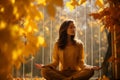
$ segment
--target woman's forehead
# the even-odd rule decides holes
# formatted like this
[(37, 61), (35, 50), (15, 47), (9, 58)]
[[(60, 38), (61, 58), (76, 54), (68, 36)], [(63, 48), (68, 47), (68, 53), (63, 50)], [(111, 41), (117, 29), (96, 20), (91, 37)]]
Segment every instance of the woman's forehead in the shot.
[(75, 25), (72, 21), (69, 25), (70, 26), (74, 26)]

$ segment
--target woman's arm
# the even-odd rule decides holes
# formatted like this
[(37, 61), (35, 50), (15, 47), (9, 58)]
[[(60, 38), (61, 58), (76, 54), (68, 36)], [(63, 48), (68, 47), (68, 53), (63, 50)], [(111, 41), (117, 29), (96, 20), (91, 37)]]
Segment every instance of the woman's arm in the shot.
[(59, 59), (58, 50), (58, 46), (56, 42), (54, 45), (52, 56), (52, 62), (49, 64), (44, 66), (48, 66), (52, 68), (56, 68), (59, 64)]
[(84, 61), (84, 51), (83, 44), (80, 44), (80, 54), (79, 61), (79, 65), (81, 68), (82, 69), (90, 69), (97, 70), (102, 69), (100, 67), (96, 66), (87, 65)]
[(83, 69), (85, 67), (84, 56), (84, 51), (83, 44), (81, 43), (79, 43), (79, 50), (80, 48), (79, 56), (78, 60), (80, 68)]

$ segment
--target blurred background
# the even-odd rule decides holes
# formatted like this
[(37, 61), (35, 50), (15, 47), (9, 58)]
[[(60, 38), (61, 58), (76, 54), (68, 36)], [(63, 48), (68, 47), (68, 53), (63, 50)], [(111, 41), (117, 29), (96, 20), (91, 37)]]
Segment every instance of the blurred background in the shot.
[[(43, 20), (39, 22), (38, 27), (39, 25), (39, 32), (45, 39), (47, 46), (45, 47), (41, 47), (35, 56), (30, 56), (27, 60), (25, 64), (22, 64), (19, 70), (15, 70), (17, 69), (13, 68), (12, 72), (14, 76), (15, 77), (27, 77), (32, 78), (37, 77), (41, 77), (40, 72), (40, 70), (36, 69), (35, 65), (34, 65), (35, 63), (42, 64), (49, 64), (51, 61), (51, 57), (53, 46), (53, 45), (56, 41), (58, 37), (58, 32), (60, 25), (63, 21), (67, 19), (71, 19), (75, 20), (75, 22), (77, 29), (77, 33), (76, 37), (81, 40), (84, 44), (85, 58), (85, 62), (90, 65), (99, 66), (101, 67), (104, 60), (105, 55), (107, 51), (108, 45), (107, 37), (107, 33), (103, 28), (101, 23), (97, 21), (95, 21), (91, 16), (90, 18), (89, 14), (98, 9), (96, 5), (94, 4), (95, 2), (95, 0), (90, 0), (86, 1), (86, 3), (79, 6), (75, 8), (72, 9), (74, 10), (68, 9), (70, 8), (66, 6), (68, 5), (69, 7), (69, 0), (64, 0), (64, 6), (65, 4), (67, 5), (63, 8), (57, 8), (57, 10), (56, 15), (54, 20), (50, 19), (46, 12), (44, 8), (39, 8), (43, 13), (44, 14), (44, 18)], [(103, 76), (102, 73), (102, 71), (96, 71), (94, 76), (93, 79), (93, 80), (98, 78), (99, 77)], [(24, 58), (24, 53), (23, 56)]]
[(102, 67), (102, 69), (98, 71), (95, 71), (95, 73), (91, 80), (119, 80), (120, 78), (120, 73), (119, 75), (120, 67), (120, 32), (120, 18), (119, 20), (120, 14), (120, 0), (0, 0), (0, 80), (11, 80), (15, 79), (20, 80), (18, 79), (27, 80), (27, 79), (36, 80), (43, 79), (40, 74), (40, 70), (39, 70), (35, 67), (35, 63), (42, 64), (46, 65), (50, 63), (52, 54), (53, 46), (56, 41), (58, 37), (59, 28), (62, 22), (67, 19), (73, 19), (75, 22), (77, 34), (76, 32), (76, 38), (82, 41), (84, 45), (85, 58), (85, 62), (90, 65)]

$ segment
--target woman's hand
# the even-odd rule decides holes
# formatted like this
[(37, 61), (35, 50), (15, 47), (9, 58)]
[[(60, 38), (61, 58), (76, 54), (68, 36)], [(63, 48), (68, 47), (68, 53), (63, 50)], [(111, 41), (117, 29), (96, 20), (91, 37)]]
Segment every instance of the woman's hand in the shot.
[(43, 64), (39, 64), (35, 63), (35, 65), (37, 69), (41, 69), (44, 65)]
[(97, 66), (92, 66), (92, 69), (95, 70), (100, 70), (102, 68)]
[(85, 69), (91, 69), (96, 70), (100, 70), (101, 68), (97, 66), (86, 65), (84, 68)]

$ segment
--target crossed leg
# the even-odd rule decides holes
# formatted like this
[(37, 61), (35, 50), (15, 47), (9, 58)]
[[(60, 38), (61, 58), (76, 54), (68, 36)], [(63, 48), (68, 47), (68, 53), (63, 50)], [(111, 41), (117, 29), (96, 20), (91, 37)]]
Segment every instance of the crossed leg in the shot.
[[(88, 79), (94, 75), (94, 70), (86, 70), (86, 69), (79, 71), (72, 71), (74, 72), (70, 71), (66, 71), (68, 72), (64, 71), (62, 72), (52, 68), (48, 67), (45, 67), (41, 69), (41, 75), (47, 80), (90, 80)], [(66, 75), (67, 75), (67, 76), (66, 77)]]
[(90, 69), (92, 70), (88, 70), (84, 69), (85, 70), (78, 71), (74, 73), (73, 72), (73, 76), (72, 74), (69, 78), (75, 80), (89, 80), (94, 74), (94, 70)]
[(47, 80), (62, 80), (66, 78), (63, 74), (62, 76), (62, 73), (59, 71), (55, 69), (49, 67), (45, 67), (41, 69), (41, 75)]

